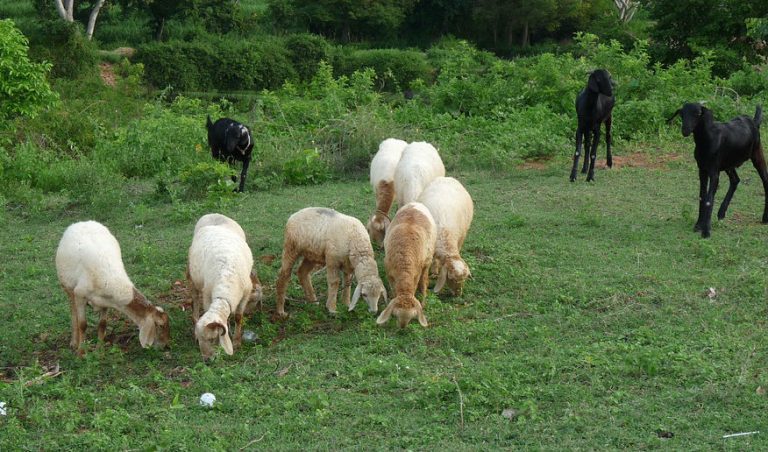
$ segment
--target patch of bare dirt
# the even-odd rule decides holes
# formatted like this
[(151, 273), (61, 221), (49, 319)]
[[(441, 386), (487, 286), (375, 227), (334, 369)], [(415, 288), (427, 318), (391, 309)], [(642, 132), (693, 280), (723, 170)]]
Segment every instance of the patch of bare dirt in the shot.
[(527, 170), (543, 170), (547, 168), (551, 160), (533, 160), (524, 162), (517, 166), (518, 169)]
[[(670, 162), (681, 160), (682, 155), (678, 154), (657, 154), (657, 155), (645, 153), (634, 153), (626, 155), (613, 155), (613, 168), (632, 167), (656, 169), (666, 168)], [(602, 168), (606, 168), (605, 160), (598, 159), (598, 167)]]
[(101, 78), (104, 84), (111, 87), (115, 87), (117, 82), (117, 78), (114, 69), (113, 64), (105, 62), (99, 64), (99, 69)]

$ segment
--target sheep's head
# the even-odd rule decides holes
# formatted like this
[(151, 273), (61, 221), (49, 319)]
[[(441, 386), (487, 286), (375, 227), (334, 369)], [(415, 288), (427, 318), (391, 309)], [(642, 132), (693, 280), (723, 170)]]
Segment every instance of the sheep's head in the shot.
[(139, 337), (140, 343), (143, 348), (147, 348), (154, 345), (164, 348), (167, 346), (170, 339), (170, 330), (168, 314), (160, 307), (154, 307), (147, 314), (140, 324), (140, 330)]
[(435, 293), (439, 292), (443, 287), (447, 283), (452, 292), (457, 296), (461, 296), (464, 283), (471, 275), (469, 268), (465, 261), (460, 256), (455, 256), (446, 260), (440, 269), (437, 282), (434, 288)]
[(233, 345), (228, 333), (228, 327), (226, 321), (216, 320), (211, 320), (206, 314), (199, 319), (195, 328), (195, 336), (199, 343), (199, 348), (204, 359), (208, 359), (214, 354), (214, 347), (216, 343), (222, 346), (225, 352), (231, 356), (233, 353)]
[(379, 316), (376, 322), (381, 325), (387, 322), (393, 314), (398, 320), (398, 324), (400, 328), (406, 327), (412, 319), (417, 318), (418, 322), (424, 327), (428, 326), (427, 320), (424, 315), (421, 303), (412, 295), (402, 295), (394, 298)]
[(613, 96), (613, 82), (609, 72), (604, 69), (597, 69), (590, 74), (588, 81), (588, 89), (594, 92), (597, 92), (609, 97)]
[(381, 244), (383, 241), (385, 236), (386, 230), (390, 223), (389, 217), (382, 212), (377, 211), (369, 220), (366, 226), (369, 235), (372, 241)]
[(353, 310), (361, 295), (366, 299), (369, 308), (369, 312), (374, 313), (378, 312), (378, 302), (381, 297), (386, 303), (387, 297), (386, 289), (378, 276), (366, 278), (359, 282), (352, 297), (349, 307), (349, 311)]

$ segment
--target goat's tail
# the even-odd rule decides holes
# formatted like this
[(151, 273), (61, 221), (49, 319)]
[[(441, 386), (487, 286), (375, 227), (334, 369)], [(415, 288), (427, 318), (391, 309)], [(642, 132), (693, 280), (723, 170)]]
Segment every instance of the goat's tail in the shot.
[(212, 129), (210, 128), (214, 125), (213, 124), (211, 120), (210, 115), (207, 115), (207, 119), (206, 124), (207, 129)]
[(761, 125), (762, 115), (762, 110), (761, 105), (757, 105), (754, 120), (755, 126), (759, 129), (760, 123)]

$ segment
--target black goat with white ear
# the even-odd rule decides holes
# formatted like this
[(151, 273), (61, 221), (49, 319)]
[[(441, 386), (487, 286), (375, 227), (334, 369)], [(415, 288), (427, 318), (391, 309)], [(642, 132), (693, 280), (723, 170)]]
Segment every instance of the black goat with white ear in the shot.
[(242, 161), (242, 169), (240, 178), (238, 191), (243, 192), (245, 184), (246, 176), (251, 159), (252, 150), (254, 145), (250, 130), (242, 124), (229, 118), (220, 118), (214, 124), (208, 115), (206, 124), (208, 135), (208, 141), (213, 157), (219, 160), (231, 164), (235, 161)]
[(584, 157), (582, 172), (586, 174), (588, 169), (587, 181), (594, 181), (594, 169), (601, 124), (605, 122), (606, 134), (607, 158), (607, 166), (612, 168), (611, 138), (612, 110), (616, 101), (613, 95), (613, 82), (608, 71), (604, 69), (597, 69), (590, 74), (586, 88), (580, 92), (576, 100), (576, 108), (578, 120), (576, 135), (576, 149), (570, 179), (571, 183), (576, 180), (578, 164), (582, 146), (582, 139), (587, 153)]
[(709, 237), (711, 232), (711, 217), (714, 201), (714, 196), (718, 187), (720, 171), (725, 171), (730, 181), (728, 190), (718, 211), (718, 219), (723, 219), (735, 191), (740, 180), (735, 170), (747, 160), (751, 160), (761, 179), (765, 194), (765, 202), (762, 223), (768, 223), (768, 171), (762, 149), (759, 127), (762, 119), (762, 106), (757, 106), (754, 118), (744, 115), (739, 116), (726, 123), (715, 122), (711, 111), (698, 103), (686, 103), (667, 120), (669, 124), (678, 114), (682, 119), (682, 135), (686, 137), (693, 133), (695, 145), (694, 156), (698, 166), (700, 185), (699, 212), (694, 231), (700, 231), (703, 238)]

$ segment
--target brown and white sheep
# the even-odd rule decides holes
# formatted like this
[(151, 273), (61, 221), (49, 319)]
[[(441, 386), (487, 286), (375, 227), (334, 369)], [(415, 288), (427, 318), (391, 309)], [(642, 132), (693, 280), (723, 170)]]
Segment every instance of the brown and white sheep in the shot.
[(390, 138), (381, 142), (377, 152), (371, 161), (370, 174), (370, 182), (375, 193), (376, 201), (376, 210), (369, 220), (366, 226), (372, 241), (379, 243), (383, 241), (386, 229), (390, 222), (389, 214), (395, 195), (394, 177), (396, 167), (408, 142), (398, 139)]
[(72, 336), (70, 346), (82, 354), (81, 345), (84, 339), (87, 326), (85, 308), (88, 303), (99, 315), (98, 338), (104, 340), (106, 329), (106, 318), (107, 308), (113, 308), (123, 313), (139, 326), (139, 338), (141, 346), (146, 348), (154, 344), (165, 346), (169, 343), (169, 318), (162, 308), (152, 305), (141, 292), (137, 290), (127, 275), (122, 261), (120, 245), (108, 229), (103, 225), (94, 221), (85, 221), (72, 224), (65, 231), (58, 246), (55, 259), (58, 278), (63, 289), (70, 300)]

